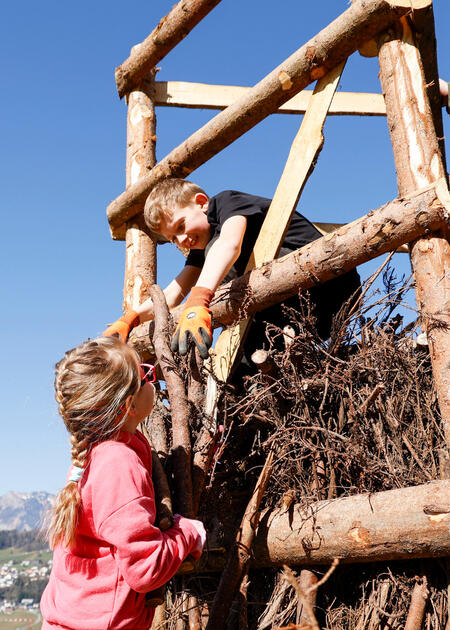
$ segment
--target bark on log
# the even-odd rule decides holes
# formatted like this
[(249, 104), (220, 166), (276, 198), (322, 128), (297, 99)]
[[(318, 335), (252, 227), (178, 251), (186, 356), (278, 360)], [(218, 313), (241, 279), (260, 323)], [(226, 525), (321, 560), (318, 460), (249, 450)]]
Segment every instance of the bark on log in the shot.
[(191, 352), (189, 358), (189, 367), (188, 384), (187, 388), (188, 392), (188, 399), (198, 412), (204, 408), (205, 402), (205, 390), (202, 377), (203, 363), (197, 348), (195, 348), (194, 352)]
[(170, 490), (166, 474), (164, 468), (156, 450), (155, 449), (146, 423), (142, 423), (140, 429), (151, 445), (152, 459), (152, 480), (155, 492), (156, 518), (157, 526), (163, 531), (169, 528), (173, 525), (173, 514)]
[(218, 433), (210, 426), (203, 424), (200, 434), (194, 449), (193, 468), (192, 472), (193, 498), (193, 506), (194, 514), (198, 513), (200, 501), (211, 466), (218, 438)]
[(322, 77), (353, 53), (364, 41), (371, 38), (411, 10), (414, 5), (430, 5), (431, 0), (407, 0), (373, 0), (369, 3), (358, 0), (340, 16), (292, 55), (227, 109), (221, 112), (163, 159), (151, 172), (132, 187), (124, 192), (108, 206), (107, 215), (112, 228), (117, 228), (142, 210), (146, 197), (156, 183), (167, 177), (185, 177), (190, 173), (253, 127), (312, 82)]
[[(138, 88), (129, 95), (128, 103), (127, 122), (126, 181), (127, 189), (151, 171), (156, 162), (155, 146), (156, 142), (156, 120), (154, 104), (154, 71), (142, 83)], [(137, 217), (126, 224), (126, 253), (123, 310), (135, 309), (149, 297), (149, 287), (156, 282), (156, 244), (152, 239), (146, 227), (142, 217)]]
[[(254, 312), (261, 310), (303, 290), (335, 277), (353, 268), (424, 234), (437, 229), (449, 221), (450, 199), (445, 199), (446, 183), (442, 182), (437, 186), (439, 194), (434, 186), (403, 199), (397, 199), (327, 236), (323, 237), (284, 257), (268, 263), (221, 287), (211, 306), (214, 322), (227, 325)], [(135, 328), (129, 340), (141, 350), (148, 344), (148, 323)], [(181, 311), (179, 307), (171, 312), (176, 322)]]
[(424, 577), (422, 583), (414, 586), (411, 598), (410, 606), (404, 630), (421, 630), (425, 613), (425, 609), (429, 594), (426, 578)]
[[(413, 487), (317, 502), (308, 506), (295, 505), (291, 510), (267, 510), (262, 514), (258, 530), (252, 547), (253, 559), (251, 565), (260, 568), (265, 567), (330, 564), (335, 557), (346, 563), (382, 561), (428, 557), (445, 557), (450, 555), (450, 515), (448, 511), (448, 498), (450, 491), (450, 480), (440, 480)], [(201, 571), (215, 571), (223, 569), (225, 558), (219, 553), (205, 557), (195, 569)], [(429, 504), (437, 507), (433, 510), (426, 509)]]
[(143, 42), (134, 47), (131, 55), (115, 71), (116, 84), (120, 98), (137, 86), (140, 82), (155, 65), (191, 31), (221, 0), (180, 0), (166, 16), (162, 18), (158, 25)]
[(163, 630), (167, 627), (166, 622), (166, 603), (164, 602), (155, 609), (154, 616), (150, 630)]
[(168, 440), (165, 420), (165, 416), (169, 413), (162, 401), (157, 398), (151, 413), (146, 422), (146, 427), (150, 437), (150, 441), (157, 453), (162, 465), (165, 470), (169, 451)]
[(155, 315), (155, 329), (153, 338), (156, 354), (166, 382), (170, 400), (172, 420), (172, 447), (175, 494), (178, 509), (183, 516), (193, 517), (191, 462), (191, 447), (189, 425), (189, 406), (187, 401), (183, 382), (176, 370), (176, 366), (169, 344), (169, 313), (163, 292), (156, 284), (150, 288), (150, 294), (153, 302)]
[[(435, 132), (433, 119), (426, 91), (424, 74), (412, 27), (405, 17), (399, 22), (380, 37), (379, 44), (380, 79), (387, 106), (387, 115), (397, 173), (397, 180), (400, 195), (407, 195), (418, 188), (429, 185), (446, 175)], [(420, 310), (422, 327), (428, 336), (434, 379), (448, 447), (450, 447), (450, 245), (448, 225), (444, 228), (411, 244), (411, 260), (415, 278), (417, 302)]]
[(155, 500), (157, 507), (157, 520), (159, 529), (164, 531), (172, 527), (174, 522), (172, 504), (170, 490), (167, 478), (161, 462), (155, 449), (152, 446), (152, 461), (153, 465), (152, 472), (152, 477), (155, 493)]
[[(318, 578), (315, 573), (304, 568), (300, 573), (298, 580), (300, 588), (307, 594), (308, 603), (314, 611), (316, 605), (317, 593), (317, 588), (310, 588), (317, 584)], [(301, 600), (299, 599), (297, 606), (296, 625), (302, 625), (311, 624), (313, 620), (309, 616)]]

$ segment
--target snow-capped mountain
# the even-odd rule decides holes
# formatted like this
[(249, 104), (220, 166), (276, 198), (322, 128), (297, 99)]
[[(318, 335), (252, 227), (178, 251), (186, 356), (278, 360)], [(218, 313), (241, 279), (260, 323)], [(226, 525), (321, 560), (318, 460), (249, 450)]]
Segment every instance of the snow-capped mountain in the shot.
[(20, 531), (28, 531), (32, 529), (38, 529), (42, 526), (45, 516), (52, 506), (55, 496), (46, 492), (35, 492), (27, 493), (10, 491), (0, 497), (0, 530), (11, 530), (16, 529)]

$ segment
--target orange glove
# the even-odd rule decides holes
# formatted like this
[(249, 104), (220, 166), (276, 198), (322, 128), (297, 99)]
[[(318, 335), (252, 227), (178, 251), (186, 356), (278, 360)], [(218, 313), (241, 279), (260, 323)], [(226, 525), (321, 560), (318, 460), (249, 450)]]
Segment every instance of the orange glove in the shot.
[(172, 351), (177, 352), (182, 356), (186, 354), (188, 350), (189, 339), (192, 338), (199, 351), (201, 357), (204, 359), (208, 358), (208, 350), (211, 346), (212, 342), (212, 335), (211, 312), (208, 307), (215, 292), (204, 287), (193, 287), (190, 295), (186, 303), (185, 308), (181, 316), (171, 344)]
[(130, 331), (140, 323), (139, 316), (135, 311), (129, 310), (121, 317), (115, 322), (108, 327), (102, 334), (102, 336), (109, 336), (118, 335), (122, 340), (125, 343), (130, 332)]

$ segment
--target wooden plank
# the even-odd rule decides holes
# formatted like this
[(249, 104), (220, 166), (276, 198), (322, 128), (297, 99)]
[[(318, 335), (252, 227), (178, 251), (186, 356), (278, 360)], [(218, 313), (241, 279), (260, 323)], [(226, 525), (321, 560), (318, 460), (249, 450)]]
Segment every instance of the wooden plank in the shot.
[[(328, 110), (340, 79), (345, 62), (343, 62), (318, 81), (301, 124), (299, 131), (294, 139), (286, 164), (248, 263), (245, 272), (249, 271), (276, 257), (280, 249), (299, 198), (305, 184), (314, 167), (314, 163), (323, 146), (324, 139), (322, 131)], [(212, 362), (215, 375), (219, 380), (226, 382), (245, 340), (252, 318), (248, 318), (224, 330), (217, 340)]]
[[(250, 87), (218, 85), (188, 82), (169, 81), (155, 83), (155, 105), (160, 106), (223, 110), (251, 89)], [(383, 94), (367, 93), (337, 92), (334, 96), (327, 115), (343, 115), (386, 116), (386, 109)], [(304, 90), (281, 106), (275, 113), (284, 114), (304, 114), (313, 93), (312, 90)]]

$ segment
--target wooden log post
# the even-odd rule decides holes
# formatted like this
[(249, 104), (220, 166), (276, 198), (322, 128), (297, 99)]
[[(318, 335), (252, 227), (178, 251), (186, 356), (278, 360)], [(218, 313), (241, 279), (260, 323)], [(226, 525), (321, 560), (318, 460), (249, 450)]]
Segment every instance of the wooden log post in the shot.
[[(317, 588), (310, 588), (317, 584), (318, 578), (315, 573), (307, 569), (302, 569), (299, 576), (298, 581), (299, 585), (303, 592), (307, 592), (308, 605), (314, 610), (316, 604), (317, 594)], [(299, 598), (297, 605), (296, 625), (302, 625), (311, 624), (313, 620), (311, 618), (302, 600)]]
[[(387, 116), (396, 167), (399, 193), (403, 196), (446, 177), (427, 94), (424, 73), (412, 26), (404, 17), (379, 38), (380, 79), (386, 102)], [(417, 301), (420, 312), (422, 327), (428, 337), (433, 373), (447, 444), (450, 448), (450, 251), (448, 221), (441, 229), (411, 243), (411, 259), (415, 280)]]
[[(354, 267), (396, 248), (401, 244), (412, 241), (421, 235), (438, 229), (450, 220), (450, 200), (446, 183), (443, 179), (436, 184), (405, 198), (397, 199), (326, 236), (319, 239), (288, 255), (265, 264), (221, 287), (216, 293), (211, 309), (214, 320), (220, 325), (227, 325), (243, 317), (241, 309), (245, 309), (246, 316), (275, 304), (296, 293), (342, 274)], [(131, 342), (142, 350), (148, 342), (148, 325), (144, 324), (136, 328), (130, 337)], [(182, 310), (179, 306), (171, 312), (176, 322)]]
[(426, 577), (423, 577), (422, 582), (415, 584), (412, 592), (410, 605), (407, 618), (405, 625), (404, 630), (422, 630), (426, 605), (428, 600), (429, 594)]
[(123, 224), (141, 211), (147, 196), (156, 183), (170, 176), (185, 177), (257, 124), (312, 82), (324, 76), (354, 52), (364, 42), (386, 28), (390, 24), (413, 9), (430, 5), (432, 0), (373, 0), (369, 3), (362, 0), (358, 0), (329, 25), (292, 55), (234, 103), (221, 112), (163, 159), (153, 170), (108, 205), (107, 214), (114, 235)]
[(190, 412), (183, 382), (176, 370), (172, 352), (169, 343), (169, 314), (163, 291), (156, 284), (149, 289), (154, 306), (155, 321), (154, 343), (160, 367), (167, 385), (170, 400), (172, 420), (172, 449), (176, 507), (183, 516), (193, 518), (193, 513), (191, 462), (192, 453), (189, 420)]
[[(126, 176), (126, 183), (127, 189), (133, 186), (144, 176), (149, 173), (156, 163), (155, 147), (156, 143), (156, 120), (154, 104), (154, 71), (142, 83), (139, 88), (130, 93), (128, 100), (127, 125)], [(126, 253), (124, 291), (124, 311), (131, 309), (135, 310), (149, 295), (149, 287), (156, 282), (156, 244), (150, 236), (146, 228), (142, 217), (137, 217), (126, 224)]]
[(421, 10), (414, 12), (414, 24), (416, 39), (422, 61), (428, 97), (432, 113), (435, 130), (444, 165), (446, 164), (445, 151), (444, 135), (442, 113), (442, 102), (439, 85), (439, 75), (437, 59), (437, 46), (435, 32), (433, 4)]
[(180, 0), (166, 16), (162, 18), (157, 26), (143, 42), (133, 49), (130, 57), (117, 68), (115, 72), (116, 84), (120, 98), (138, 86), (141, 81), (163, 57), (183, 39), (221, 0)]

